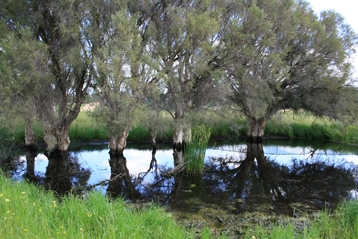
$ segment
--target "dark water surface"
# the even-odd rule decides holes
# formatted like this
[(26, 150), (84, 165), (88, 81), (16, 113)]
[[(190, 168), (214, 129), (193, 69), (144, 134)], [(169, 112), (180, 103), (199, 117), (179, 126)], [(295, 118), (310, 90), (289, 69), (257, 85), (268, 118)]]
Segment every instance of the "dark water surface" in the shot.
[(357, 197), (356, 173), (358, 162), (358, 150), (356, 146), (341, 145), (336, 143), (274, 140), (267, 140), (262, 144), (248, 144), (244, 142), (233, 144), (218, 144), (210, 146), (206, 152), (204, 174), (194, 177), (188, 177), (184, 175), (168, 176), (167, 172), (171, 171), (174, 167), (173, 152), (170, 146), (160, 145), (157, 151), (153, 155), (150, 145), (128, 145), (124, 152), (125, 160), (122, 156), (109, 155), (107, 144), (86, 146), (84, 150), (72, 152), (67, 155), (51, 155), (47, 158), (43, 153), (27, 152), (19, 157), (16, 169), (12, 171), (13, 178), (19, 180), (26, 180), (43, 185), (47, 189), (51, 189), (61, 195), (71, 192), (82, 195), (91, 190), (98, 190), (112, 197), (125, 197), (128, 201), (143, 202), (156, 202), (160, 205), (166, 205), (175, 210), (191, 212), (200, 210), (204, 205), (208, 205), (237, 214), (248, 212), (261, 211), (294, 216), (301, 211), (296, 208), (305, 208), (305, 212), (334, 206), (341, 201)]

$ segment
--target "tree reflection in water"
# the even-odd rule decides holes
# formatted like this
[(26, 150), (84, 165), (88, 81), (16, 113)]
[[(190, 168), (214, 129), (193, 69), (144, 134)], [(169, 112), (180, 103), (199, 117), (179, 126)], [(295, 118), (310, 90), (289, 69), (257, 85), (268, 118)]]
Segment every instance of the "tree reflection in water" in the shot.
[(183, 211), (194, 211), (204, 207), (211, 206), (234, 213), (252, 212), (257, 211), (293, 215), (295, 210), (305, 207), (305, 211), (321, 209), (330, 206), (334, 207), (337, 203), (349, 197), (352, 190), (356, 189), (356, 183), (350, 168), (343, 164), (335, 164), (327, 162), (315, 157), (305, 160), (293, 160), (291, 165), (281, 165), (265, 156), (262, 144), (248, 144), (240, 150), (240, 154), (237, 158), (225, 157), (210, 158), (206, 161), (203, 174), (195, 177), (187, 177), (184, 173), (174, 174), (169, 174), (173, 169), (157, 163), (154, 149), (152, 153), (152, 157), (148, 156), (148, 168), (136, 176), (130, 174), (125, 157), (121, 154), (110, 154), (111, 177), (94, 185), (87, 185), (91, 173), (90, 169), (85, 169), (80, 166), (78, 159), (68, 154), (54, 153), (48, 155), (49, 163), (45, 175), (36, 175), (34, 167), (34, 159), (37, 152), (30, 152), (26, 153), (27, 163), (25, 178), (29, 181), (38, 183), (49, 189), (53, 190), (59, 195), (65, 195), (70, 191), (75, 193), (82, 194), (98, 185), (108, 185), (106, 194), (112, 197), (122, 197), (136, 201), (145, 201), (156, 202), (160, 205), (167, 205)]
[[(293, 215), (295, 210), (302, 208), (306, 211), (335, 207), (337, 203), (349, 197), (351, 190), (356, 189), (356, 184), (351, 171), (346, 165), (333, 165), (320, 160), (312, 161), (305, 161), (293, 160), (292, 166), (281, 165), (267, 158), (264, 153), (262, 144), (248, 143), (246, 149), (242, 149), (242, 158), (211, 158), (206, 163), (204, 173), (198, 177), (189, 177), (178, 174), (172, 177), (162, 177), (150, 184), (136, 186), (141, 188), (142, 198), (155, 199), (161, 204), (168, 204), (173, 208), (183, 211), (197, 211), (205, 205), (211, 205), (235, 213), (252, 212), (256, 211), (269, 212), (280, 214)], [(170, 171), (170, 168), (161, 170), (165, 172)]]
[(321, 209), (330, 206), (334, 207), (336, 204), (349, 196), (350, 191), (356, 188), (356, 184), (351, 171), (343, 165), (336, 165), (330, 164), (320, 161), (313, 162), (293, 160), (293, 164), (291, 167), (280, 165), (264, 156), (263, 145), (247, 143), (246, 157), (240, 160), (236, 160), (232, 158), (212, 158), (206, 166), (206, 172), (204, 176), (208, 191), (214, 195), (217, 194), (220, 201), (224, 200), (229, 204), (234, 203), (236, 212), (251, 211), (256, 211), (263, 204), (271, 205), (262, 209), (280, 213), (293, 214), (293, 209), (290, 204), (299, 202), (316, 209)]
[(109, 161), (111, 169), (111, 177), (108, 184), (107, 193), (110, 197), (114, 198), (119, 197), (125, 197), (130, 199), (134, 201), (140, 197), (139, 192), (135, 188), (132, 182), (129, 171), (126, 164), (126, 159), (123, 155), (123, 153), (110, 153), (110, 159)]
[(55, 151), (50, 154), (46, 155), (49, 161), (46, 171), (44, 181), (44, 185), (45, 189), (52, 190), (59, 196), (63, 196), (68, 194), (69, 192), (78, 193), (78, 194), (82, 193), (82, 190), (76, 191), (77, 188), (85, 188), (90, 177), (91, 173), (90, 169), (83, 169), (78, 161), (78, 158), (70, 156), (68, 152)]

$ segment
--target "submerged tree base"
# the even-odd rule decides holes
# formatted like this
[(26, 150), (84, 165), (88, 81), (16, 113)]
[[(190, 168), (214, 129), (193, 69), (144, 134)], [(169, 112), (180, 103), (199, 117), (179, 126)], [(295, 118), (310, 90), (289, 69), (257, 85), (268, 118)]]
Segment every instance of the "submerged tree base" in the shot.
[(246, 138), (247, 142), (252, 143), (262, 143), (263, 141), (263, 137), (248, 136), (246, 136)]

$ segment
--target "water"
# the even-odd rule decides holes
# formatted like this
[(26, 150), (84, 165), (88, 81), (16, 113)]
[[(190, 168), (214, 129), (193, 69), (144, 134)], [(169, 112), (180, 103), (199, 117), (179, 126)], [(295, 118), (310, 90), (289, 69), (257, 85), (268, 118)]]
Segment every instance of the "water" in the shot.
[(233, 144), (212, 145), (207, 149), (205, 157), (205, 169), (202, 176), (190, 177), (177, 175), (168, 177), (166, 173), (174, 168), (173, 152), (170, 147), (160, 146), (154, 156), (150, 147), (146, 145), (129, 146), (124, 152), (126, 160), (116, 159), (119, 163), (115, 170), (109, 163), (110, 156), (106, 145), (100, 145), (80, 151), (70, 152), (68, 162), (60, 164), (61, 160), (49, 159), (42, 153), (34, 155), (34, 159), (28, 154), (21, 155), (18, 160), (17, 168), (12, 171), (13, 178), (19, 180), (26, 178), (30, 181), (42, 184), (45, 188), (54, 190), (61, 195), (71, 190), (82, 195), (91, 190), (96, 190), (115, 196), (123, 196), (129, 200), (142, 202), (155, 201), (162, 205), (167, 205), (174, 209), (186, 211), (199, 210), (204, 204), (222, 208), (236, 214), (251, 211), (266, 211), (293, 215), (299, 206), (314, 210), (327, 207), (348, 199), (356, 198), (356, 187), (355, 172), (358, 165), (358, 153), (355, 147), (343, 145), (318, 142), (286, 141), (265, 141), (263, 145), (241, 143)]

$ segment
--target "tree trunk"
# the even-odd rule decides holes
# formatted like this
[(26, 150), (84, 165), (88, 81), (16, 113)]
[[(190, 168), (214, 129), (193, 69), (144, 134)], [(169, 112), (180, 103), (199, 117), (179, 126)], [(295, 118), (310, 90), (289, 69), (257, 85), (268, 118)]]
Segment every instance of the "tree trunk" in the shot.
[(110, 154), (118, 154), (123, 156), (123, 152), (126, 147), (126, 143), (129, 132), (129, 130), (124, 130), (120, 136), (116, 135), (111, 135), (108, 145), (110, 150)]
[(157, 132), (156, 130), (151, 128), (150, 131), (151, 137), (151, 141), (152, 149), (155, 155), (156, 149), (157, 151), (157, 147), (156, 138)]
[(247, 140), (251, 142), (262, 142), (262, 139), (264, 135), (265, 125), (266, 127), (267, 120), (264, 116), (263, 118), (255, 119), (257, 118), (252, 118), (248, 119), (248, 125)]
[(49, 151), (54, 151), (58, 150), (63, 152), (67, 151), (70, 144), (69, 131), (69, 126), (59, 127), (57, 128), (52, 125), (47, 125), (49, 126), (45, 126), (45, 131), (44, 140), (46, 143)]
[(31, 118), (27, 118), (26, 122), (25, 133), (25, 144), (26, 148), (33, 149), (35, 149), (37, 147), (36, 142), (35, 134), (33, 130), (33, 120)]
[(179, 151), (179, 152), (183, 151), (184, 143), (184, 129), (183, 124), (180, 123), (182, 122), (176, 122), (175, 132), (173, 138), (173, 147), (174, 151)]

